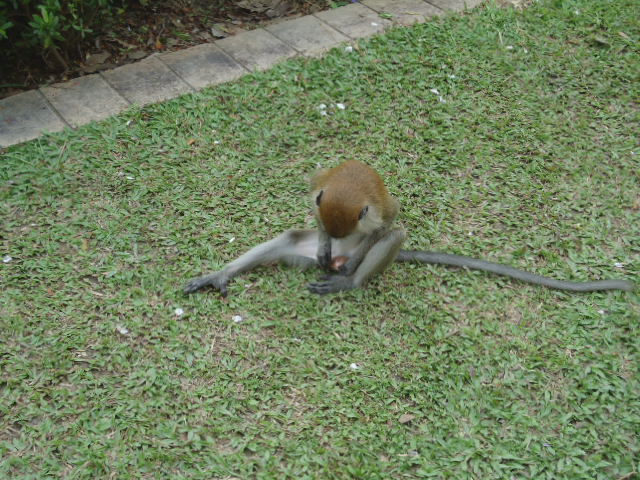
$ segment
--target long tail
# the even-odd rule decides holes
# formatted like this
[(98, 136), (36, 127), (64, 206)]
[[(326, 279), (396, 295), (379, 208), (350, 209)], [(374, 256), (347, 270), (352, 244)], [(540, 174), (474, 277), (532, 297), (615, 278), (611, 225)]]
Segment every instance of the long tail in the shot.
[(615, 279), (585, 282), (572, 282), (559, 280), (531, 273), (505, 265), (464, 256), (437, 252), (400, 250), (396, 262), (418, 262), (430, 264), (436, 264), (473, 269), (497, 274), (513, 278), (528, 283), (545, 286), (551, 288), (579, 292), (585, 292), (605, 290), (620, 290), (631, 291), (635, 288), (631, 281)]

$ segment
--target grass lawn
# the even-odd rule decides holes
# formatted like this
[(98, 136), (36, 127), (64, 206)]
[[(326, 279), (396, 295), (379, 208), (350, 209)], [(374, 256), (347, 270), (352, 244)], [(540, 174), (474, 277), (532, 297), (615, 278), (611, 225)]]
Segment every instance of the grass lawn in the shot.
[(321, 59), (296, 59), (225, 85), (126, 113), (106, 121), (6, 149), (0, 161), (2, 250), (0, 308), (0, 478), (333, 479), (443, 478), (458, 479), (633, 479), (640, 470), (640, 299), (637, 292), (571, 294), (525, 285), (494, 276), (434, 266), (396, 264), (363, 289), (326, 297), (313, 296), (304, 286), (319, 274), (278, 267), (263, 267), (232, 281), (226, 301), (210, 290), (187, 297), (180, 290), (189, 278), (218, 268), (252, 246), (288, 229), (311, 226), (306, 184), (314, 169), (354, 158), (374, 166), (402, 205), (401, 221), (409, 232), (406, 248), (441, 250), (491, 259), (563, 279), (626, 278), (640, 284), (640, 4), (635, 0), (539, 1), (523, 12), (489, 6), (360, 42), (351, 54), (340, 47)]

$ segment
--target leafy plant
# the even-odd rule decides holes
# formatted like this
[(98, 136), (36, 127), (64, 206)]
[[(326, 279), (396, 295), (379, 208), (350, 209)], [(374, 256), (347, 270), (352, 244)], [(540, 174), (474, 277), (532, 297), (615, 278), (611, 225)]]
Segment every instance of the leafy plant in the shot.
[(45, 0), (39, 2), (35, 4), (30, 0), (0, 0), (0, 38), (6, 45), (0, 45), (3, 49), (33, 47), (41, 49), (43, 53), (50, 52), (61, 67), (66, 69), (69, 57), (73, 55), (73, 47), (93, 33), (96, 26), (104, 24), (120, 9), (126, 6), (127, 0)]

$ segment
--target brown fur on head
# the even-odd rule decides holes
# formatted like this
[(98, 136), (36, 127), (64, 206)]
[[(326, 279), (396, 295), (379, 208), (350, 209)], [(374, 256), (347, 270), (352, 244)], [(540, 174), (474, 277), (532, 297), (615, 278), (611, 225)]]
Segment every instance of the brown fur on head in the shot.
[(333, 238), (343, 238), (356, 231), (360, 220), (367, 216), (367, 230), (374, 228), (380, 224), (392, 222), (398, 211), (397, 201), (390, 196), (380, 176), (371, 168), (359, 161), (351, 160), (331, 169), (319, 172), (312, 180), (311, 184), (316, 213), (326, 232)]

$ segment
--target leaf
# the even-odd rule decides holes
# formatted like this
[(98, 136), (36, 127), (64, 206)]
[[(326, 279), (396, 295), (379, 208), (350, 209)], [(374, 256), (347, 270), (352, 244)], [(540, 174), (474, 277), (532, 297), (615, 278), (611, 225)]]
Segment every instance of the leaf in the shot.
[(609, 41), (605, 38), (599, 35), (595, 35), (592, 40), (594, 41), (594, 43), (605, 46), (610, 46), (610, 45)]
[(406, 414), (401, 415), (399, 419), (398, 418), (399, 423), (404, 424), (410, 423), (410, 422), (416, 418), (416, 416), (412, 414), (404, 413)]

